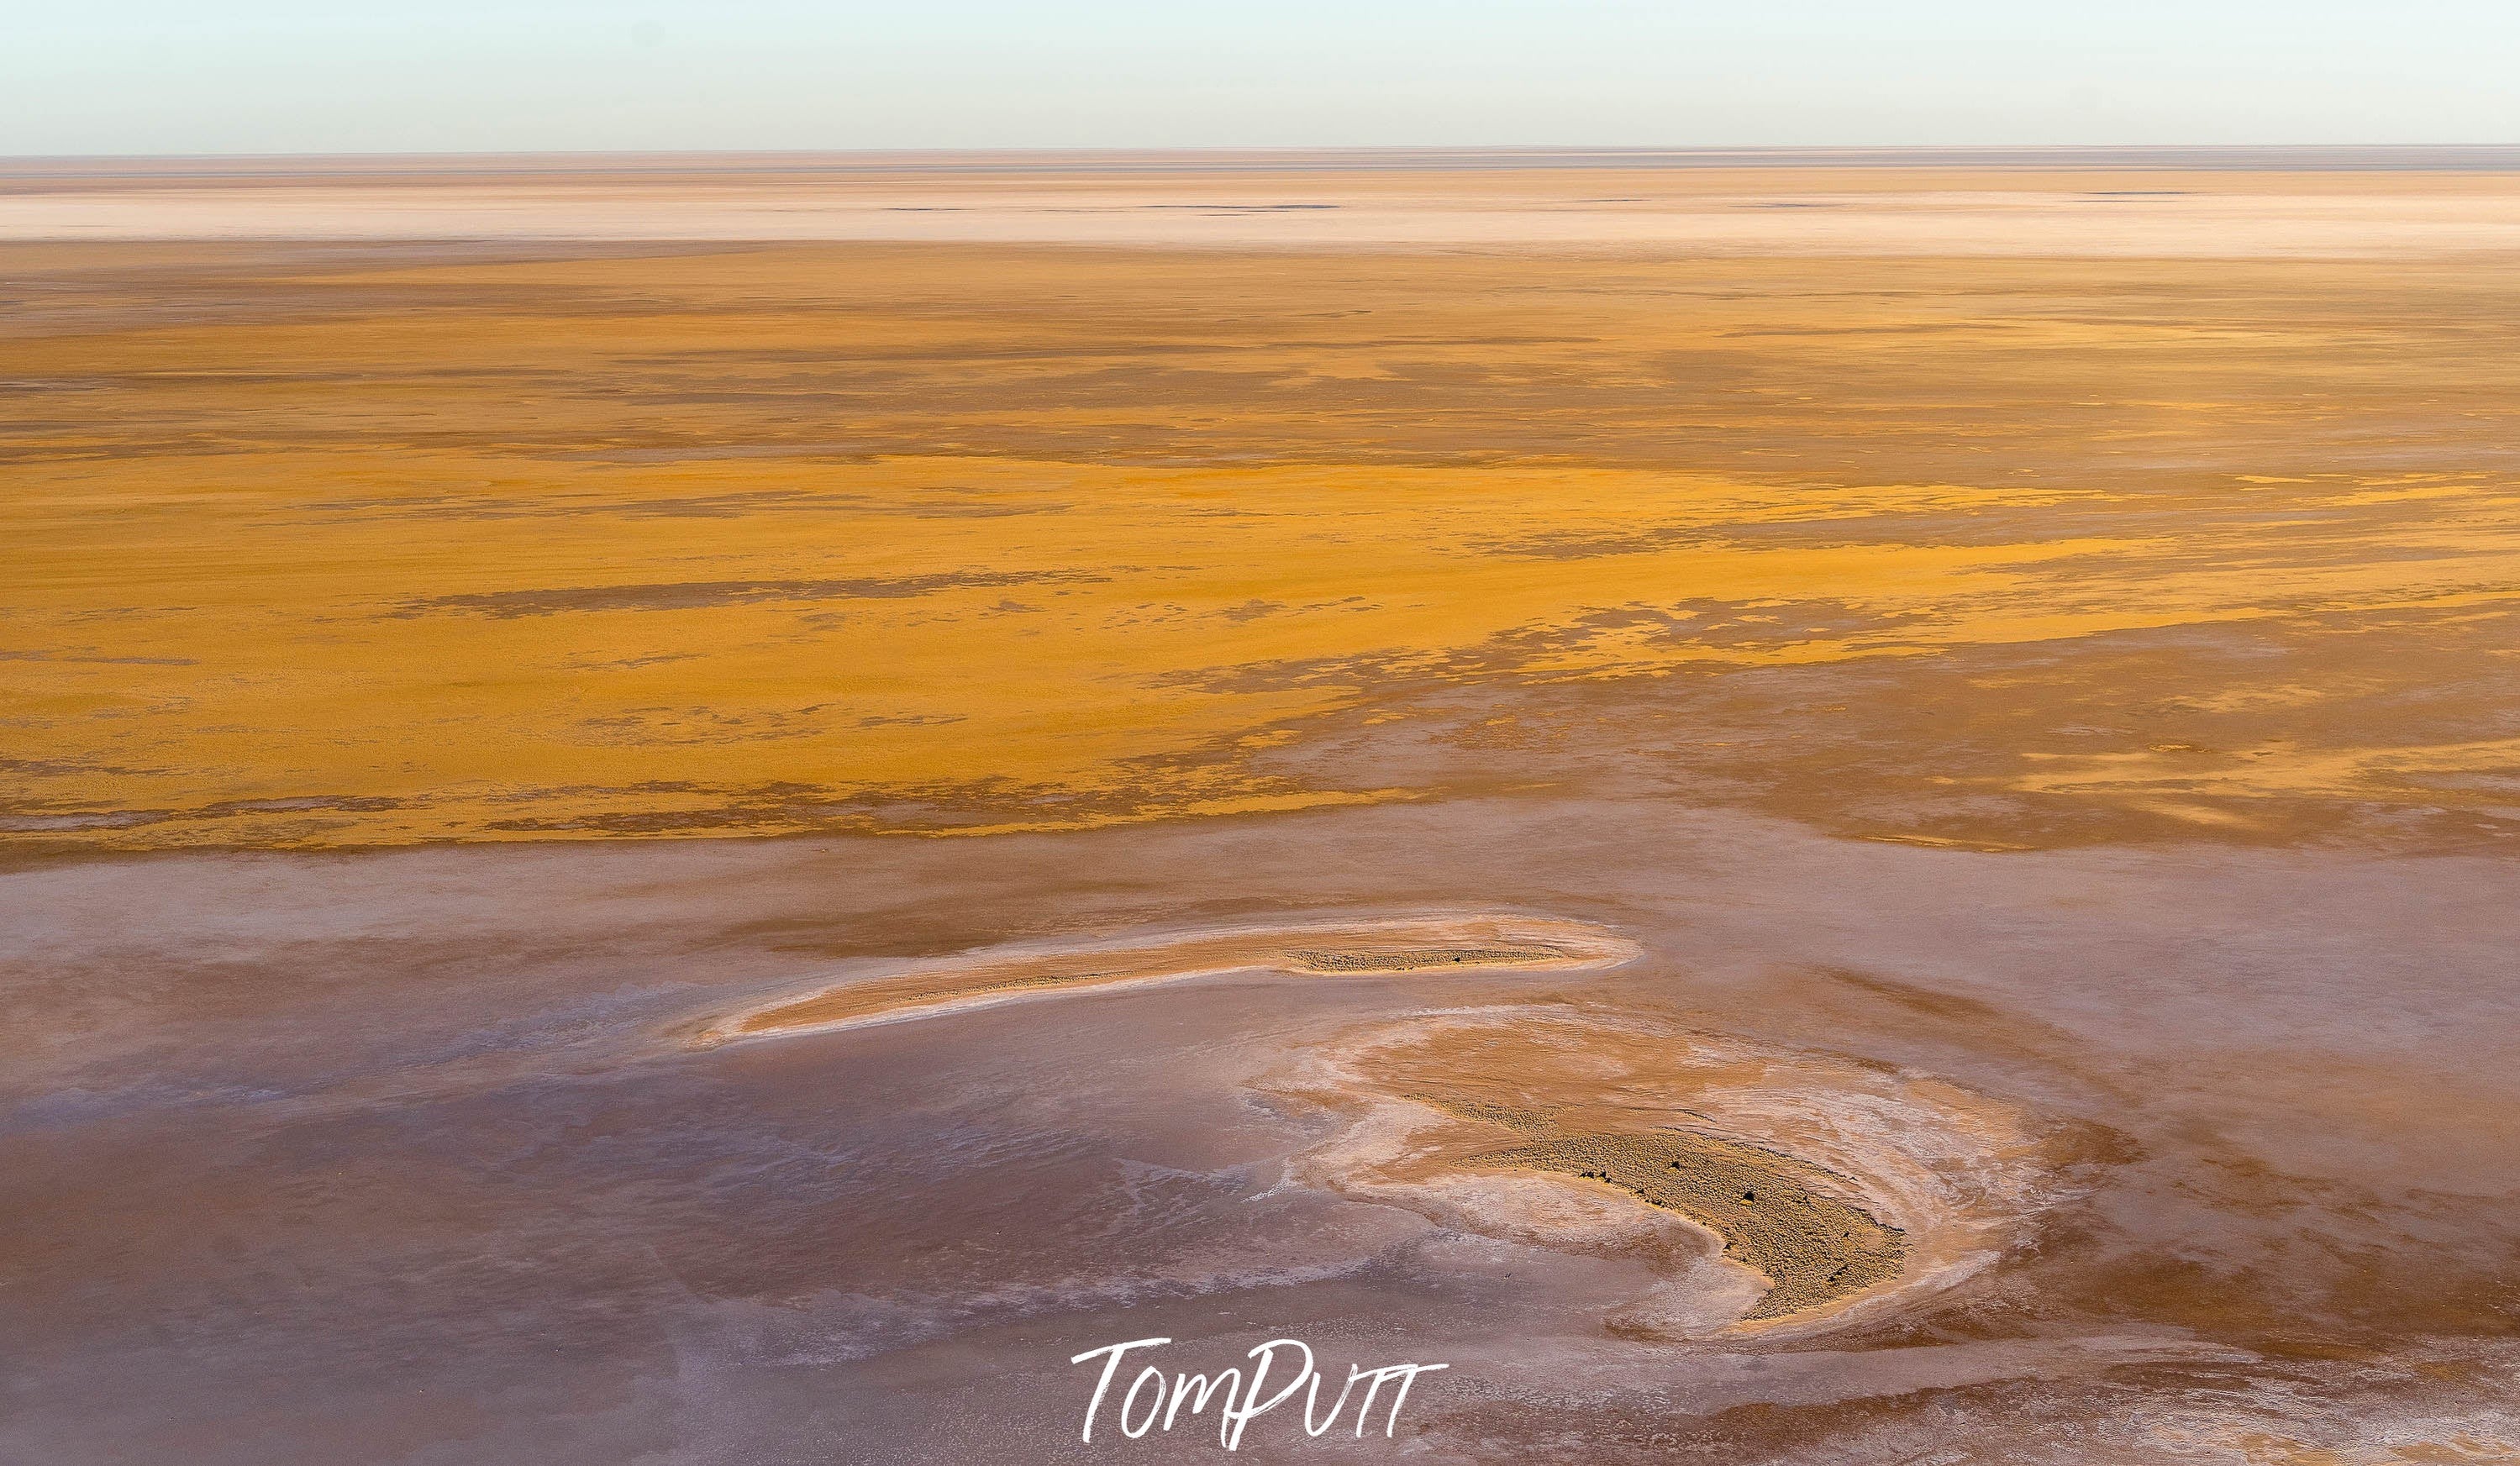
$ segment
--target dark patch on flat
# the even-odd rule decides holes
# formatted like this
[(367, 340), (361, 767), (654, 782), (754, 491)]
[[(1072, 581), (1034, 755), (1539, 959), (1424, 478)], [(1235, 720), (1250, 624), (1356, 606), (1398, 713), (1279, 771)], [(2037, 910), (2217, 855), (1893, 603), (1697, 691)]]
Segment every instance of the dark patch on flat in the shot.
[(983, 589), (1026, 584), (1093, 582), (1104, 578), (1077, 572), (960, 572), (919, 576), (686, 582), (512, 591), (436, 597), (407, 602), (388, 617), (398, 619), (438, 613), (482, 615), (500, 619), (577, 612), (675, 610), (780, 601), (804, 602), (852, 600), (904, 599), (962, 589)]
[(1354, 972), (1363, 973), (1408, 971), (1447, 966), (1498, 966), (1560, 959), (1570, 955), (1556, 948), (1536, 947), (1474, 947), (1415, 949), (1385, 952), (1365, 951), (1293, 950), (1289, 954), (1311, 970), (1323, 972)]

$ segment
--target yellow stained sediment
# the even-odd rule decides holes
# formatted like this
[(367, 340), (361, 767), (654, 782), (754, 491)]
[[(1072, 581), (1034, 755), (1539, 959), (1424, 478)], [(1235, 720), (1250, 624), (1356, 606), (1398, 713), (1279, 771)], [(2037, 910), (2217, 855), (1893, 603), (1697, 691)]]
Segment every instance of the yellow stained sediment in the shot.
[[(1406, 780), (1316, 777), (1257, 756), (1399, 688), (1466, 687), (1944, 655), (2138, 630), (2507, 609), (2520, 579), (2520, 486), (2486, 461), (2492, 415), (2439, 395), (2486, 390), (2510, 369), (2454, 312), (2495, 295), (2492, 274), (2348, 263), (1549, 259), (1144, 253), (799, 245), (647, 256), (291, 271), (253, 257), (130, 246), (134, 285), (92, 250), (8, 335), (7, 498), (0, 501), (1, 834), (131, 848), (877, 828), (1028, 829), (1408, 796)], [(2222, 786), (2391, 796), (2387, 771), (2414, 758), (2434, 787), (2509, 763), (2507, 739), (2433, 734), (2400, 752), (2300, 739)], [(2151, 797), (2139, 744), (1971, 772), (1980, 785), (2103, 801)], [(2413, 467), (2336, 471), (2315, 444), (2405, 430)], [(159, 279), (245, 302), (227, 311), (161, 308)]]

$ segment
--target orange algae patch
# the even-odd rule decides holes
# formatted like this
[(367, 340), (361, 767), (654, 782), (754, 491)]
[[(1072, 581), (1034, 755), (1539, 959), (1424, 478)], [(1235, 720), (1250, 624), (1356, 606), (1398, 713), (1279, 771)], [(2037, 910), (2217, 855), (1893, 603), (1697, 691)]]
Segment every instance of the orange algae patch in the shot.
[[(2509, 318), (2508, 270), (2461, 261), (1902, 259), (1080, 251), (968, 244), (652, 247), (647, 254), (436, 262), (408, 250), (300, 257), (283, 246), (0, 244), (43, 302), (2, 323), (0, 610), (0, 837), (113, 848), (1057, 828), (1401, 799), (1439, 789), (1424, 766), (1309, 759), (1342, 718), (1422, 719), (1409, 699), (1579, 686), (1606, 689), (1603, 725), (1664, 705), (1654, 681), (1760, 673), (1781, 729), (1813, 725), (1779, 678), (1865, 663), (1863, 709), (1919, 707), (1913, 727), (1870, 727), (1822, 785), (1752, 759), (1709, 787), (1813, 789), (1822, 823), (1870, 807), (1849, 779), (1948, 777), (1958, 810), (2003, 799), (2190, 815), (2322, 800), (2493, 805), (2515, 756), (2490, 689), (2434, 697), (2442, 680), (2494, 670), (2451, 639), (2493, 644), (2520, 574), (2520, 488), (2499, 466), (2513, 369), (2475, 322)], [(2322, 666), (2367, 627), (2394, 639), (2350, 678), (2280, 669), (2301, 701), (2230, 703), (2223, 753), (2158, 756), (2145, 730), (2079, 716), (2067, 746), (2007, 715), (1956, 744), (1949, 728), (2039, 674), (2033, 710), (2124, 684), (2058, 655), (2113, 634), (2237, 634), (2316, 622)], [(2464, 714), (2402, 747), (2367, 717), (2412, 698)], [(2165, 694), (2235, 691), (2186, 644), (2149, 676)], [(1898, 179), (1791, 181), (1897, 198)], [(2386, 428), (2388, 465), (2338, 458)]]

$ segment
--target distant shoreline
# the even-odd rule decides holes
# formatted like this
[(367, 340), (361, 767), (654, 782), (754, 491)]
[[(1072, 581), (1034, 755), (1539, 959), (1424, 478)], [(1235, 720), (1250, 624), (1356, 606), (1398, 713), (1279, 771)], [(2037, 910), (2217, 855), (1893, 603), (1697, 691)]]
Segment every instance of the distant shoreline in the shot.
[(113, 242), (778, 243), (1013, 245), (1152, 249), (1406, 252), (1478, 250), (1705, 257), (1839, 256), (2434, 259), (2520, 255), (2520, 150), (2325, 150), (1776, 151), (1770, 152), (1555, 151), (1175, 154), (602, 155), (438, 157), (34, 160), (0, 166), (0, 242), (92, 244)]

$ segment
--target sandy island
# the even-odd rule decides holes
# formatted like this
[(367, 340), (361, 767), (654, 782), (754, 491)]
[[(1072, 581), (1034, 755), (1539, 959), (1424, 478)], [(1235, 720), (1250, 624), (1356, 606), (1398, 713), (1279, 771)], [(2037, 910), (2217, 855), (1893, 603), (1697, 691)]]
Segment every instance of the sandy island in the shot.
[(1292, 1065), (1280, 1089), (1350, 1117), (1339, 1133), (1298, 1159), (1295, 1172), (1312, 1184), (1418, 1212), (1452, 1228), (1562, 1252), (1625, 1256), (1648, 1263), (1666, 1283), (1604, 1321), (1621, 1336), (1653, 1340), (1833, 1326), (1934, 1295), (1990, 1265), (2051, 1189), (2069, 1144), (2019, 1110), (1952, 1085), (1701, 1032), (1659, 1020), (1558, 1003), (1425, 1014), (1372, 1027)]
[[(1296, 1091), (1365, 1118), (1296, 1168), (1312, 1183), (1425, 1211), (1470, 1230), (1522, 1236), (1553, 1249), (1624, 1251), (1652, 1258), (1686, 1301), (1650, 1303), (1614, 1326), (1646, 1337), (1823, 1321), (1852, 1311), (1852, 1305), (1970, 1272), (1990, 1259), (2027, 1188), (2013, 1117), (1950, 1091), (1927, 1099), (1845, 1066), (1755, 1050), (1724, 1040), (1554, 1010), (1508, 1009), (1473, 1020), (1423, 1016), (1338, 1053), (1305, 1056)], [(682, 1031), (691, 1048), (939, 1016), (984, 1006), (1247, 971), (1315, 978), (1459, 971), (1572, 971), (1612, 967), (1642, 955), (1638, 946), (1592, 923), (1524, 915), (1450, 915), (1181, 930), (1086, 943), (1012, 946), (903, 965), (712, 1014)], [(1990, 1175), (2008, 1177), (1993, 1207), (1961, 1198)], [(1635, 1222), (1638, 1205), (1680, 1224)], [(1983, 1177), (1948, 1176), (1954, 1157)], [(1942, 1160), (1920, 1165), (1920, 1144)]]
[(1540, 917), (1476, 915), (1222, 928), (1074, 945), (1015, 947), (910, 966), (889, 975), (830, 985), (707, 1019), (686, 1042), (693, 1047), (712, 1047), (736, 1040), (781, 1037), (937, 1015), (1004, 1002), (1170, 982), (1236, 971), (1265, 971), (1296, 976), (1355, 976), (1443, 970), (1583, 970), (1613, 966), (1638, 955), (1635, 945), (1588, 923)]

